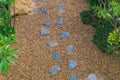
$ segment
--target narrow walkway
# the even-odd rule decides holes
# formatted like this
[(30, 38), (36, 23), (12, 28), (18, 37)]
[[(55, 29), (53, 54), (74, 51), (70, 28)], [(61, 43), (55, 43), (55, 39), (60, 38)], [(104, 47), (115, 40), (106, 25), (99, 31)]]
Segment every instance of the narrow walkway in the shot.
[[(10, 70), (8, 74), (2, 74), (5, 78), (5, 80), (69, 80), (71, 74), (72, 74), (76, 73), (78, 76), (78, 80), (87, 80), (88, 75), (92, 73), (96, 74), (99, 79), (100, 80), (120, 80), (120, 62), (116, 59), (110, 56), (101, 53), (99, 49), (92, 43), (92, 39), (94, 34), (94, 28), (88, 25), (85, 25), (81, 22), (79, 13), (84, 10), (88, 7), (86, 2), (84, 1), (86, 0), (51, 0), (47, 2), (42, 2), (42, 0), (35, 0), (34, 8), (34, 11), (32, 15), (28, 15), (18, 16), (17, 19), (16, 27), (18, 31), (17, 30), (17, 35), (18, 41), (15, 45), (19, 50), (17, 54), (19, 55), (19, 60), (17, 61), (18, 65), (17, 66), (11, 65)], [(47, 46), (46, 45), (46, 41), (50, 39), (54, 38), (59, 42), (58, 46), (51, 48)], [(49, 71), (54, 65), (60, 65), (61, 69), (62, 70), (58, 71), (56, 75), (52, 75)], [(68, 61), (72, 59), (76, 61), (78, 64), (73, 70), (69, 70), (68, 67)], [(66, 31), (70, 33), (70, 38), (68, 39), (64, 39), (59, 37), (58, 34), (62, 32), (62, 31)], [(49, 35), (41, 36), (40, 33), (41, 28), (47, 28), (51, 31)], [(55, 60), (52, 55), (52, 51), (57, 51), (62, 59), (59, 61)], [(66, 50), (66, 46), (70, 44), (74, 46), (74, 52), (70, 53)], [(56, 20), (61, 17), (62, 17), (64, 21), (64, 25), (60, 25), (56, 24)], [(51, 26), (48, 27), (43, 25), (43, 22), (47, 20), (51, 20)], [(47, 13), (43, 14), (41, 11), (41, 7), (47, 7)], [(57, 7), (54, 5), (59, 3), (65, 3), (65, 7)], [(59, 9), (63, 9), (65, 11), (62, 13), (58, 13), (57, 10)]]

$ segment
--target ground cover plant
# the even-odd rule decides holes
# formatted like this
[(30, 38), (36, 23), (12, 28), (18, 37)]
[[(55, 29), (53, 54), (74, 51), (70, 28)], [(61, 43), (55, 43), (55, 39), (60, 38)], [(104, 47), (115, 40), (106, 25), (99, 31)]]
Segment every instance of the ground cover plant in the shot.
[(119, 38), (120, 34), (119, 36), (120, 30), (119, 32), (120, 28), (119, 29), (120, 25), (119, 22), (120, 12), (120, 1), (118, 0), (86, 0), (88, 3), (90, 7), (89, 10), (85, 11), (84, 11), (80, 13), (82, 21), (85, 24), (89, 24), (95, 27), (96, 30), (93, 41), (103, 52), (110, 54), (116, 50), (119, 50), (120, 46), (120, 42)]
[(16, 37), (15, 35), (16, 31), (14, 27), (12, 25), (11, 27), (11, 22), (10, 9), (10, 5), (15, 1), (13, 0), (0, 0), (0, 72), (8, 72), (9, 67), (8, 69), (9, 63), (17, 64), (15, 62), (15, 60), (19, 58), (18, 57), (16, 54), (14, 54), (17, 50), (18, 49), (13, 49), (9, 47), (16, 41)]

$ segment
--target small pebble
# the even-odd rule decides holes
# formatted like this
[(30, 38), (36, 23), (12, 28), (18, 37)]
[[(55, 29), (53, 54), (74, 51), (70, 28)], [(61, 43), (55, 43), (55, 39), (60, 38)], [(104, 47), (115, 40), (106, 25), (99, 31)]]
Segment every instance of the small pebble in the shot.
[(60, 25), (61, 25), (65, 22), (63, 22), (63, 18), (58, 18), (57, 20), (57, 24)]
[(50, 31), (46, 28), (42, 28), (40, 32), (40, 33), (42, 36), (50, 34)]
[(69, 79), (70, 80), (77, 80), (77, 74), (72, 74)]
[(49, 47), (53, 47), (58, 46), (58, 43), (56, 39), (54, 38), (51, 39), (46, 42), (47, 47), (48, 46)]
[(68, 45), (67, 47), (67, 51), (70, 52), (72, 52), (74, 48), (72, 45)]
[(47, 8), (46, 7), (42, 7), (41, 10), (42, 13), (47, 13)]
[(63, 3), (57, 3), (59, 4), (55, 4), (55, 6), (60, 7), (64, 7), (66, 5)]
[(49, 21), (45, 21), (43, 24), (43, 25), (48, 26), (52, 25), (51, 24), (51, 22)]
[(50, 69), (49, 72), (53, 75), (57, 74), (58, 71), (61, 70), (60, 66), (56, 65)]
[(69, 38), (70, 36), (69, 32), (63, 32), (59, 34), (60, 37), (65, 38)]
[(92, 73), (93, 74), (89, 74), (88, 76), (88, 80), (98, 80), (97, 75)]
[(69, 70), (73, 70), (78, 64), (77, 62), (73, 60), (69, 60), (68, 64), (68, 68)]
[(65, 11), (62, 9), (57, 10), (58, 13), (63, 13)]
[(57, 52), (53, 52), (52, 55), (56, 60), (60, 60), (60, 57)]

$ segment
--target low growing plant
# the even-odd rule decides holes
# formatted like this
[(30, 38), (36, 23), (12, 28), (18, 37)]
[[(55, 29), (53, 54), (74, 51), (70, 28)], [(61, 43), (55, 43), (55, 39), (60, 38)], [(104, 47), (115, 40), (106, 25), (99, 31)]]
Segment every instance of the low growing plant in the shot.
[(119, 27), (118, 21), (118, 17), (120, 17), (120, 2), (113, 0), (109, 2), (108, 1), (108, 5), (105, 1), (101, 2), (101, 5), (103, 6), (97, 6), (97, 5), (93, 7), (94, 10), (98, 17), (101, 18), (108, 20), (114, 28), (114, 29), (116, 36), (114, 34), (114, 37), (116, 37), (116, 49), (120, 48), (119, 47), (119, 36), (120, 36), (118, 32), (118, 25)]
[(13, 54), (18, 50), (16, 49), (12, 49), (11, 50), (10, 45), (6, 45), (4, 46), (0, 46), (0, 72), (4, 72), (2, 71), (8, 72), (8, 65), (9, 63), (16, 64), (15, 60), (19, 58), (18, 57), (16, 54)]
[(14, 49), (10, 48), (10, 44), (11, 46), (16, 40), (16, 35), (15, 37), (16, 30), (15, 28), (11, 26), (11, 20), (10, 11), (10, 7), (11, 3), (12, 3), (16, 0), (0, 0), (0, 72), (8, 72), (9, 67), (8, 69), (9, 62), (10, 63), (16, 64), (15, 60), (19, 58), (18, 57), (16, 54), (14, 54), (17, 50), (18, 49)]
[[(110, 43), (108, 43), (108, 38), (110, 32), (111, 34), (114, 29), (114, 26), (111, 24), (110, 19), (101, 17), (99, 17), (97, 13), (99, 11), (95, 11), (93, 7), (98, 6), (99, 8), (100, 6), (102, 10), (103, 9), (106, 8), (103, 6), (107, 6), (105, 7), (109, 8), (111, 7), (108, 7), (108, 3), (112, 1), (113, 0), (85, 0), (89, 3), (90, 7), (89, 10), (85, 11), (84, 11), (80, 13), (82, 22), (85, 24), (86, 24), (94, 26), (96, 31), (95, 32), (95, 33), (93, 41), (101, 50), (101, 51), (106, 53), (109, 54), (116, 49), (116, 46), (115, 45), (113, 46), (110, 45)], [(120, 24), (120, 20), (119, 22), (120, 18), (119, 20), (120, 17), (116, 18), (118, 21), (118, 25), (117, 23), (118, 27)], [(118, 0), (114, 0), (119, 3), (120, 1)], [(107, 12), (108, 9), (105, 11)]]

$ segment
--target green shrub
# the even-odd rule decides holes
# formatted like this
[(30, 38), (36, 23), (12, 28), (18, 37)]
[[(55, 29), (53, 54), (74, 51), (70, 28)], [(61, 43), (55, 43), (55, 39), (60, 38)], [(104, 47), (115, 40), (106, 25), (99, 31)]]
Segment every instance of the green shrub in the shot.
[(82, 22), (85, 24), (91, 25), (95, 27), (96, 30), (93, 41), (101, 50), (103, 52), (109, 52), (109, 48), (110, 49), (107, 42), (108, 37), (109, 33), (113, 30), (113, 26), (107, 21), (103, 19), (97, 18), (94, 13), (93, 11), (89, 10), (88, 11), (84, 11), (80, 13)]
[(92, 24), (92, 23), (94, 20), (93, 15), (93, 11), (91, 10), (87, 10), (89, 11), (84, 11), (80, 13), (82, 22), (85, 24)]
[(0, 26), (0, 33), (3, 35), (8, 36), (12, 34), (15, 34), (16, 33), (16, 29), (14, 27), (8, 26)]
[[(109, 22), (105, 21), (100, 22), (102, 23), (98, 23), (98, 25), (95, 26), (96, 30), (93, 41), (101, 50), (102, 52), (109, 53), (109, 51), (110, 47), (109, 49), (107, 41), (109, 33), (113, 30), (113, 27)], [(110, 51), (111, 51), (112, 50), (110, 50)], [(97, 24), (97, 23), (96, 23), (96, 24)]]
[(11, 49), (10, 46), (11, 45), (16, 41), (16, 35), (15, 37), (16, 30), (15, 28), (11, 26), (11, 21), (10, 10), (10, 6), (13, 1), (14, 3), (14, 0), (0, 0), (0, 72), (4, 72), (2, 71), (8, 72), (8, 67), (9, 63), (11, 63), (15, 64), (15, 60), (19, 57), (18, 56), (14, 54), (17, 50), (18, 49)]
[[(107, 40), (109, 43), (109, 45), (114, 46), (110, 44), (112, 44), (116, 45), (116, 49), (119, 49), (120, 48), (119, 45), (119, 32), (118, 28), (119, 24), (117, 19), (118, 19), (119, 16), (120, 18), (120, 2), (118, 2), (113, 0), (107, 3), (108, 6), (104, 5), (103, 6), (99, 6), (97, 5), (93, 7), (94, 12), (95, 12), (98, 17), (106, 20), (114, 27), (114, 33), (117, 35), (112, 35), (112, 37), (111, 36), (109, 40)], [(112, 40), (114, 36), (115, 39), (113, 43), (113, 39), (112, 42), (110, 39), (112, 38)], [(102, 3), (107, 4), (105, 2)], [(116, 43), (117, 44), (114, 43), (115, 41)]]
[[(116, 46), (114, 45), (110, 45), (110, 39), (108, 42), (108, 36), (110, 36), (109, 33), (111, 33), (113, 31), (114, 27), (114, 26), (110, 20), (113, 19), (111, 20), (116, 19), (118, 19), (119, 16), (120, 18), (119, 13), (120, 12), (119, 9), (120, 9), (119, 6), (120, 6), (119, 3), (120, 1), (119, 0), (115, 0), (118, 1), (118, 3), (111, 0), (87, 0), (88, 4), (89, 2), (90, 10), (81, 12), (80, 15), (81, 15), (81, 19), (84, 24), (88, 24), (94, 26), (96, 30), (93, 41), (101, 50), (101, 51), (109, 54), (116, 49)], [(118, 23), (115, 27), (119, 26)], [(110, 3), (109, 5), (109, 1), (113, 1)], [(114, 16), (115, 14), (115, 18), (113, 18)], [(95, 6), (96, 5), (98, 6)]]
[(0, 3), (5, 4), (10, 4), (14, 2), (16, 0), (0, 0)]
[(86, 0), (90, 7), (94, 7), (92, 6), (97, 5), (99, 4), (98, 0)]
[[(5, 35), (5, 36), (11, 35), (11, 34), (15, 34), (16, 31), (15, 28), (10, 25), (11, 16), (10, 16), (10, 10), (6, 8), (6, 4), (5, 3), (0, 3), (0, 32), (2, 35)], [(3, 2), (6, 2), (7, 1), (7, 3), (9, 2), (10, 5), (13, 0), (0, 0), (0, 2), (4, 1)], [(9, 5), (7, 4), (7, 7), (9, 7)], [(10, 2), (9, 2), (10, 1)]]

